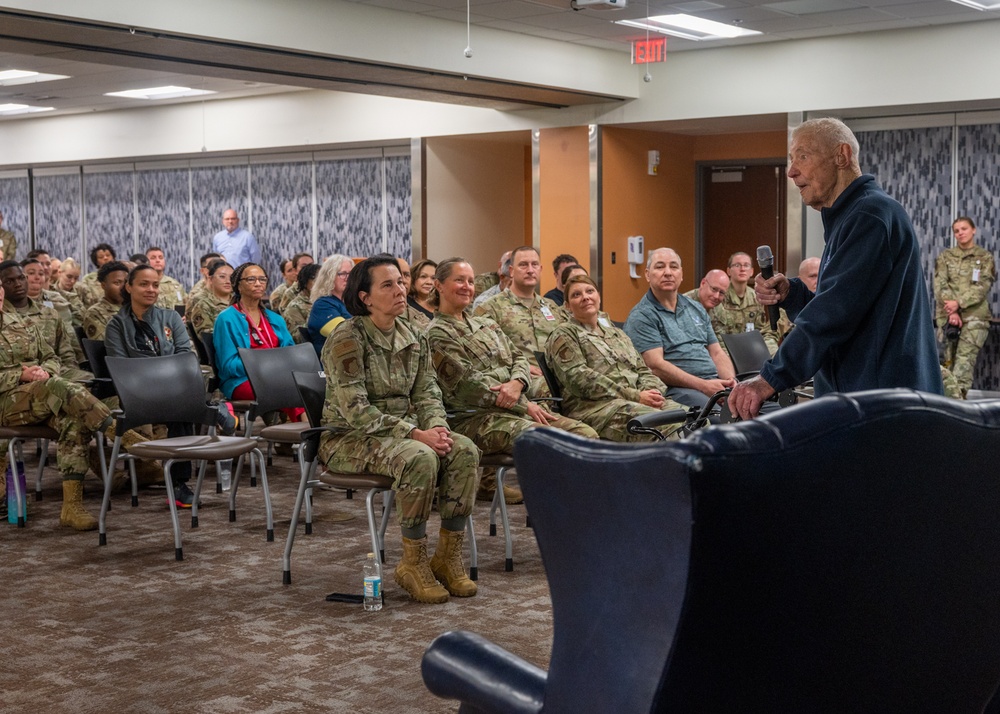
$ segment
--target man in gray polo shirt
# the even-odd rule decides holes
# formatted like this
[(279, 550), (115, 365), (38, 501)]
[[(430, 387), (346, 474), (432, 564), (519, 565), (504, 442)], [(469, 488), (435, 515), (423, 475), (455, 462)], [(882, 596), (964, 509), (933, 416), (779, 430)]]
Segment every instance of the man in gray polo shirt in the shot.
[(668, 387), (666, 396), (685, 405), (703, 407), (714, 393), (733, 386), (736, 382), (733, 365), (720, 346), (707, 313), (701, 304), (678, 293), (684, 277), (680, 257), (670, 248), (660, 248), (653, 251), (648, 258), (645, 276), (650, 287), (649, 291), (631, 311), (624, 328), (646, 364)]

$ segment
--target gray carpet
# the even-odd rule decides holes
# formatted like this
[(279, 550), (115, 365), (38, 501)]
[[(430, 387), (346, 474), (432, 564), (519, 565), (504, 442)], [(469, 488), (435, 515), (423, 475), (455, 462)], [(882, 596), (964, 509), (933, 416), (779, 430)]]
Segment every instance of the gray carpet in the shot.
[[(546, 667), (551, 646), (551, 604), (537, 548), (522, 505), (511, 507), (515, 571), (504, 572), (503, 537), (488, 537), (488, 504), (479, 503), (475, 512), (480, 564), (479, 595), (428, 606), (413, 602), (390, 578), (400, 553), (399, 531), (393, 518), (387, 535), (386, 600), (383, 611), (368, 614), (358, 605), (325, 602), (327, 592), (360, 591), (362, 561), (370, 548), (361, 494), (348, 501), (340, 491), (317, 492), (313, 535), (304, 536), (301, 525), (292, 558), (292, 585), (282, 586), (281, 559), (298, 477), (297, 468), (288, 458), (277, 458), (269, 472), (275, 516), (275, 543), (265, 542), (265, 517), (260, 488), (250, 488), (245, 475), (238, 494), (238, 522), (228, 523), (226, 500), (210, 485), (203, 497), (198, 530), (183, 513), (184, 561), (175, 561), (169, 517), (162, 490), (141, 490), (139, 508), (130, 508), (128, 495), (115, 496), (108, 520), (108, 546), (98, 547), (98, 532), (80, 533), (57, 527), (62, 488), (53, 468), (46, 469), (43, 502), (30, 502), (27, 528), (19, 529), (2, 521), (0, 572), (6, 621), (0, 707), (5, 712), (384, 712), (405, 713), (457, 711), (457, 705), (427, 693), (419, 674), (420, 658), (428, 643), (440, 632), (458, 628), (478, 632), (534, 663)], [(88, 476), (85, 502), (92, 514), (99, 512), (99, 481)], [(437, 541), (437, 513), (429, 522), (432, 544)]]

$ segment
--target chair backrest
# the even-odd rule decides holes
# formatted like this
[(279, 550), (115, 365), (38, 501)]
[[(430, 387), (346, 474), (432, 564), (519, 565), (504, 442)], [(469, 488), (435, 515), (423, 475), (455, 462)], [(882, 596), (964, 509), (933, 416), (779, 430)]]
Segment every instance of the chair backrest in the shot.
[(104, 341), (82, 338), (81, 345), (91, 372), (95, 378), (95, 382), (91, 389), (92, 394), (99, 399), (104, 399), (115, 395), (115, 389), (106, 365), (107, 350)]
[(200, 341), (204, 350), (207, 361), (206, 363), (213, 368), (218, 375), (218, 368), (216, 364), (216, 357), (215, 353), (213, 332), (206, 331), (199, 334)]
[(310, 427), (317, 427), (322, 425), (322, 413), (326, 396), (326, 374), (317, 370), (292, 372), (292, 378), (306, 412)]
[[(981, 712), (1000, 682), (1000, 534), (996, 525), (1000, 488), (992, 463), (1000, 446), (1000, 402), (965, 403), (904, 389), (824, 397), (752, 421), (701, 430), (686, 441), (641, 447), (588, 442), (554, 430), (531, 430), (515, 443), (515, 461), (551, 588), (555, 631), (546, 698), (559, 711), (862, 711)], [(582, 534), (578, 514), (592, 514)]]
[(214, 364), (209, 358), (204, 345), (202, 342), (201, 336), (197, 334), (193, 326), (190, 322), (186, 322), (185, 326), (192, 344), (199, 358), (199, 362), (203, 365), (212, 366), (214, 369)]
[(735, 368), (736, 373), (740, 375), (759, 372), (765, 363), (771, 356), (761, 333), (756, 330), (729, 334), (723, 334), (722, 338), (728, 351)]
[(534, 354), (540, 370), (552, 396), (557, 399), (561, 399), (561, 386), (557, 377), (548, 364), (545, 352), (535, 351)]
[(297, 329), (303, 343), (311, 343), (311, 338), (307, 326), (299, 326)]
[(259, 414), (279, 409), (302, 406), (301, 399), (292, 376), (293, 371), (321, 370), (321, 365), (312, 344), (298, 344), (272, 349), (237, 348), (243, 362), (257, 402), (255, 413)]
[(173, 422), (212, 425), (216, 423), (217, 409), (206, 404), (205, 386), (198, 360), (193, 351), (158, 357), (136, 358), (107, 357), (105, 361), (124, 410), (124, 415), (116, 420), (119, 435), (128, 429), (143, 425)]

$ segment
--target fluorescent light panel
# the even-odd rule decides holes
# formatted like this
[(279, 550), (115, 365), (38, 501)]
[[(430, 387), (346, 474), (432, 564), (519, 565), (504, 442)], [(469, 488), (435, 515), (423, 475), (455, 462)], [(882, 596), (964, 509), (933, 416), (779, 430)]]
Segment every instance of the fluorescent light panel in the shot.
[(0, 86), (9, 86), (64, 79), (69, 78), (64, 75), (48, 74), (25, 70), (11, 69), (0, 71)]
[(951, 0), (952, 2), (975, 9), (982, 11), (1000, 10), (1000, 2), (990, 3), (985, 3), (977, 2), (974, 0)]
[(106, 93), (105, 96), (111, 96), (138, 99), (147, 99), (149, 100), (196, 96), (217, 93), (209, 90), (193, 89), (187, 87), (173, 86), (165, 86), (142, 89), (129, 90), (118, 92), (114, 92)]
[(0, 104), (0, 115), (4, 116), (33, 113), (52, 111), (55, 107), (41, 107), (12, 103)]
[(703, 40), (726, 39), (761, 34), (760, 32), (684, 14), (652, 16), (645, 20), (623, 20), (616, 23), (637, 28), (697, 41)]

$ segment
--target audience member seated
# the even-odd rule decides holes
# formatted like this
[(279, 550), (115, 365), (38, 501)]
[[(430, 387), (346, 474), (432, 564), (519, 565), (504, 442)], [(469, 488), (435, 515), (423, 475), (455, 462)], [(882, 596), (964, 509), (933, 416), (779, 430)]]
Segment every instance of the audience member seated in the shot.
[[(340, 325), (329, 338), (320, 356), (327, 376), (327, 398), (322, 423), (343, 430), (321, 436), (320, 457), (331, 471), (354, 473), (368, 472), (388, 476), (394, 480), (395, 501), (402, 533), (403, 557), (395, 570), (394, 581), (420, 603), (444, 603), (450, 596), (465, 597), (477, 594), (476, 584), (467, 577), (461, 557), (465, 526), (474, 503), (479, 450), (468, 438), (449, 430), (440, 393), (422, 341), (396, 319), (406, 310), (406, 290), (394, 257), (377, 256), (363, 261), (352, 269), (343, 297), (354, 318)], [(429, 560), (426, 527), (436, 491), (441, 524), (436, 552)]]
[(649, 255), (645, 272), (650, 289), (629, 314), (624, 330), (650, 370), (668, 386), (667, 397), (687, 406), (704, 407), (713, 393), (735, 386), (735, 372), (730, 360), (720, 347), (706, 311), (699, 303), (679, 294), (683, 273), (680, 256), (670, 248), (658, 248)]
[(83, 508), (83, 479), (88, 469), (88, 445), (96, 431), (105, 429), (111, 421), (110, 411), (83, 386), (60, 377), (60, 363), (51, 345), (43, 336), (34, 322), (19, 315), (5, 297), (7, 286), (15, 286), (26, 295), (25, 277), (19, 265), (13, 261), (4, 261), (0, 266), (0, 386), (0, 424), (10, 427), (43, 424), (50, 426), (59, 433), (56, 448), (56, 463), (63, 481), (63, 501), (59, 524), (79, 530), (91, 530), (97, 527), (97, 520)]
[(569, 254), (560, 254), (553, 260), (553, 269), (556, 282), (556, 286), (543, 295), (560, 307), (564, 304), (564, 293), (565, 281), (562, 276), (566, 268), (573, 265), (579, 265), (579, 261), (573, 256)]
[(522, 246), (512, 251), (511, 284), (500, 294), (481, 304), (474, 311), (474, 315), (488, 317), (499, 326), (529, 363), (531, 375), (528, 397), (533, 398), (551, 396), (537, 363), (534, 353), (543, 351), (550, 334), (558, 324), (566, 319), (565, 314), (551, 301), (535, 293), (541, 268), (539, 253), (531, 246)]
[(292, 257), (290, 268), (286, 276), (286, 280), (291, 276), (291, 283), (287, 285), (286, 289), (279, 295), (277, 300), (271, 299), (271, 308), (283, 315), (292, 299), (300, 293), (300, 289), (297, 280), (298, 273), (304, 265), (313, 264), (313, 259), (311, 255), (307, 253), (299, 253)]
[(208, 271), (208, 267), (217, 260), (223, 260), (222, 254), (214, 252), (204, 253), (200, 258), (200, 273), (201, 277), (195, 284), (188, 293), (185, 304), (185, 316), (190, 308), (192, 302), (202, 292), (210, 289)]
[(306, 337), (302, 335), (300, 328), (305, 328), (312, 308), (312, 290), (321, 266), (311, 262), (302, 266), (297, 272), (297, 288), (296, 293), (286, 305), (283, 314), (288, 330), (296, 343), (303, 343), (307, 341)]
[[(244, 263), (234, 270), (231, 277), (233, 303), (220, 313), (216, 320), (213, 335), (217, 374), (220, 381), (220, 389), (228, 400), (253, 400), (255, 396), (243, 363), (238, 351), (240, 347), (254, 349), (270, 349), (294, 344), (283, 318), (275, 312), (264, 308), (261, 303), (266, 294), (268, 278), (263, 268), (255, 263)], [(282, 410), (290, 421), (305, 421), (305, 414), (301, 407)]]
[(75, 259), (69, 257), (61, 262), (56, 283), (53, 289), (61, 295), (69, 304), (73, 320), (74, 327), (82, 326), (84, 307), (79, 295), (75, 290), (75, 286), (81, 275), (81, 268)]
[[(565, 286), (565, 303), (572, 317), (557, 327), (551, 335), (546, 347), (546, 359), (561, 384), (561, 413), (590, 425), (601, 438), (616, 441), (647, 441), (653, 437), (629, 435), (626, 430), (627, 422), (636, 416), (666, 409), (683, 409), (681, 405), (663, 397), (664, 385), (648, 368), (628, 337), (600, 313), (601, 298), (595, 282), (587, 275), (570, 277)], [(679, 438), (680, 425), (675, 425), (670, 435)]]
[(185, 313), (185, 317), (194, 330), (194, 334), (200, 337), (204, 332), (213, 332), (216, 319), (221, 312), (230, 306), (232, 294), (232, 287), (231, 278), (233, 271), (233, 267), (220, 258), (211, 263), (208, 269), (208, 289), (200, 291), (189, 303)]
[(84, 315), (83, 325), (86, 336), (90, 339), (97, 340), (104, 340), (107, 327), (112, 318), (119, 312), (124, 301), (123, 289), (129, 276), (129, 271), (126, 265), (118, 260), (103, 264), (98, 271), (98, 283), (104, 292), (101, 300), (87, 308)]
[[(60, 364), (59, 376), (70, 381), (87, 382), (93, 379), (92, 373), (80, 369), (80, 359), (74, 348), (78, 341), (72, 326), (65, 323), (51, 306), (43, 303), (40, 298), (42, 291), (41, 286), (47, 282), (47, 272), (36, 259), (26, 259), (24, 268), (11, 260), (0, 264), (0, 279), (5, 285), (7, 309), (18, 314), (37, 328), (46, 342), (54, 351)], [(37, 299), (29, 297), (32, 285)]]
[(311, 294), (313, 302), (307, 323), (307, 330), (318, 356), (320, 355), (327, 338), (339, 324), (351, 316), (342, 299), (349, 275), (354, 265), (353, 259), (341, 254), (334, 254), (326, 259), (317, 275)]
[(90, 252), (90, 260), (94, 270), (83, 277), (76, 285), (76, 289), (85, 308), (97, 302), (102, 298), (103, 294), (97, 282), (97, 271), (102, 265), (117, 259), (116, 251), (108, 243), (98, 243)]
[(710, 313), (713, 328), (724, 352), (729, 353), (720, 337), (724, 334), (733, 334), (755, 330), (760, 332), (771, 355), (778, 350), (778, 333), (771, 328), (767, 310), (758, 303), (754, 289), (747, 286), (754, 273), (752, 259), (746, 252), (736, 252), (730, 256), (727, 272), (730, 279), (730, 284), (721, 302)]
[[(469, 316), (465, 311), (474, 297), (474, 272), (472, 266), (461, 258), (450, 258), (439, 265), (435, 279), (436, 316), (425, 333), (433, 365), (446, 408), (454, 413), (450, 420), (454, 430), (469, 438), (486, 454), (511, 454), (515, 437), (535, 426), (552, 426), (590, 438), (597, 438), (597, 433), (584, 423), (551, 412), (541, 405), (529, 400), (530, 365), (496, 323), (490, 318)], [(481, 497), (491, 497), (496, 488), (494, 474), (486, 473), (480, 488)], [(508, 502), (519, 503), (522, 497), (517, 489), (505, 486), (504, 495)]]
[(507, 251), (502, 254), (500, 260), (498, 273), (490, 273), (484, 275), (497, 276), (497, 281), (487, 288), (480, 290), (480, 276), (476, 276), (476, 284), (477, 292), (472, 307), (474, 311), (479, 305), (497, 295), (508, 287), (510, 283), (511, 267), (511, 251)]
[(158, 306), (167, 309), (173, 309), (178, 305), (184, 305), (186, 300), (186, 292), (182, 284), (175, 279), (165, 274), (165, 255), (163, 249), (157, 246), (147, 248), (145, 254), (149, 264), (157, 273), (159, 277), (159, 293)]
[(407, 302), (410, 310), (420, 327), (426, 327), (434, 316), (434, 304), (433, 299), (435, 279), (435, 272), (437, 268), (437, 263), (431, 260), (423, 259), (413, 266), (411, 283), (408, 288)]
[(710, 316), (714, 308), (720, 304), (725, 296), (730, 284), (730, 279), (726, 272), (718, 269), (712, 269), (707, 272), (698, 287), (683, 294), (687, 298), (700, 303)]

